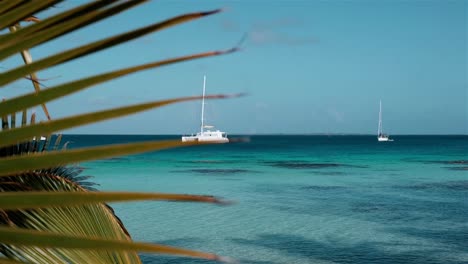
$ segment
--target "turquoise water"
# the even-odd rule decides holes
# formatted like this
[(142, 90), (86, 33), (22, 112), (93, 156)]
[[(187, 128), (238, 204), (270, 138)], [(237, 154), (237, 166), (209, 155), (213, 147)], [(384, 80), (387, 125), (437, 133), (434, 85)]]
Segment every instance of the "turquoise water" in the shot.
[[(215, 195), (236, 202), (229, 206), (189, 203), (151, 202), (120, 203), (112, 205), (136, 241), (153, 242), (211, 252), (235, 258), (242, 263), (262, 264), (277, 263), (468, 263), (468, 136), (394, 136), (395, 142), (378, 143), (375, 136), (252, 136), (249, 142), (184, 148), (85, 163), (85, 175), (93, 175), (101, 190), (114, 190), (166, 192)], [(72, 142), (71, 146), (76, 147), (167, 138), (162, 136), (97, 136), (69, 135), (64, 138)], [(208, 261), (187, 258), (142, 254), (143, 263), (212, 263)]]

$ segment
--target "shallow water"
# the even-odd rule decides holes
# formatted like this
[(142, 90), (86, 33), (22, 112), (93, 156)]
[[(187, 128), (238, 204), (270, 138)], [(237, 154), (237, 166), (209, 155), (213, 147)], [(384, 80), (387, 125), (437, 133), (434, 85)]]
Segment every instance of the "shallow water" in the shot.
[[(83, 175), (93, 175), (101, 190), (149, 191), (215, 195), (236, 202), (228, 207), (208, 204), (158, 202), (139, 202), (112, 204), (135, 240), (159, 243), (216, 253), (238, 259), (242, 263), (260, 264), (276, 263), (468, 263), (468, 136), (394, 136), (395, 141), (378, 143), (375, 136), (252, 136), (250, 142), (183, 148), (92, 162), (81, 164), (87, 168)], [(71, 147), (171, 138), (166, 136), (98, 136), (68, 135), (63, 138), (72, 142)], [(142, 254), (143, 263), (213, 263), (196, 259)]]

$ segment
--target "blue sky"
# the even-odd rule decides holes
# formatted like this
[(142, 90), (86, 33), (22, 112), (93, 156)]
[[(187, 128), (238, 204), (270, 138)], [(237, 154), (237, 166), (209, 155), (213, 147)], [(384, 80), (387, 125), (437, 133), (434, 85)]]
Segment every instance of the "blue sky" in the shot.
[[(384, 131), (391, 134), (468, 134), (468, 128), (468, 47), (468, 1), (285, 1), (247, 1), (167, 0), (149, 2), (120, 15), (32, 50), (33, 57), (37, 59), (61, 50), (70, 48), (187, 12), (225, 8), (222, 13), (160, 32), (40, 73), (38, 77), (48, 79), (43, 83), (49, 87), (71, 80), (128, 66), (204, 51), (231, 48), (247, 33), (241, 52), (220, 57), (204, 59), (147, 71), (106, 83), (48, 104), (51, 113), (54, 118), (154, 100), (201, 94), (203, 75), (207, 74), (207, 94), (247, 92), (249, 96), (227, 100), (209, 100), (206, 106), (206, 120), (229, 134), (298, 133), (358, 133), (375, 134), (377, 129), (379, 99), (383, 101), (383, 119)], [(65, 133), (104, 134), (182, 134), (196, 132), (199, 126), (200, 101), (174, 105), (122, 118), (69, 130)], [(12, 97), (19, 93), (33, 91), (29, 83), (20, 81), (1, 91), (3, 97)], [(65, 10), (80, 2), (71, 0), (42, 15)], [(22, 62), (19, 56), (1, 63), (3, 68), (11, 68)], [(38, 116), (43, 117), (41, 110), (37, 108)]]

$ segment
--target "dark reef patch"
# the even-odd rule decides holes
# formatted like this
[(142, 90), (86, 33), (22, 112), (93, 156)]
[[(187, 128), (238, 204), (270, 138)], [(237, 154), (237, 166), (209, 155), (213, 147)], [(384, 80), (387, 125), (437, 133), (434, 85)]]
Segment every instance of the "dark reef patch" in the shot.
[(334, 168), (342, 167), (361, 168), (368, 168), (365, 166), (349, 165), (345, 164), (335, 163), (319, 163), (304, 161), (264, 161), (263, 163), (270, 166), (274, 167), (292, 169), (313, 169)]
[(337, 190), (346, 189), (346, 187), (340, 186), (325, 186), (313, 185), (309, 185), (307, 186), (303, 186), (299, 188), (302, 190), (309, 190), (320, 191)]
[(462, 166), (458, 167), (443, 167), (450, 170), (461, 171), (468, 171), (468, 166)]
[(204, 174), (231, 174), (242, 173), (251, 172), (250, 170), (242, 169), (192, 169), (191, 172), (194, 172)]
[(468, 181), (448, 181), (446, 182), (436, 182), (419, 184), (415, 185), (403, 186), (394, 186), (398, 188), (403, 188), (415, 190), (425, 190), (442, 189), (456, 191), (468, 191)]
[(468, 171), (468, 160), (419, 160), (407, 159), (403, 159), (403, 161), (410, 162), (416, 162), (426, 164), (432, 164), (449, 165), (447, 166), (441, 167), (449, 170), (460, 171)]
[(424, 160), (409, 158), (403, 158), (402, 161), (409, 162), (413, 162), (429, 164), (436, 164), (455, 165), (468, 165), (468, 160)]
[(468, 165), (468, 160), (450, 160), (448, 161), (430, 161), (427, 163), (435, 163), (451, 165), (466, 165), (464, 164)]
[(221, 164), (238, 163), (239, 161), (220, 160), (219, 160), (189, 160), (185, 161), (178, 161), (178, 163), (196, 164)]
[(171, 172), (184, 173), (195, 173), (209, 175), (217, 175), (221, 174), (224, 175), (228, 175), (242, 173), (256, 173), (256, 171), (249, 170), (243, 169), (191, 169), (187, 170), (179, 170), (173, 171)]
[(443, 167), (443, 168), (451, 170), (462, 171), (468, 170), (468, 160), (450, 160), (448, 161), (428, 161), (424, 163), (429, 164), (433, 164), (452, 165), (449, 167)]
[(345, 175), (348, 173), (337, 171), (312, 171), (312, 174), (318, 175), (331, 176), (338, 176)]

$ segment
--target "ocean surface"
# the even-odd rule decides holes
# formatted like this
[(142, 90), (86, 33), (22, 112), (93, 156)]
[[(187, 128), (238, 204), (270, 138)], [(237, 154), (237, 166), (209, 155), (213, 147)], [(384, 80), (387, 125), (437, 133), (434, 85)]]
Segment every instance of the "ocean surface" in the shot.
[[(394, 142), (377, 142), (376, 136), (249, 136), (249, 142), (181, 148), (83, 163), (84, 175), (92, 175), (100, 190), (139, 191), (214, 195), (236, 203), (228, 206), (194, 203), (158, 202), (152, 201), (111, 204), (136, 241), (152, 242), (210, 252), (237, 259), (241, 263), (259, 264), (298, 263), (377, 263), (381, 264), (418, 263), (430, 264), (434, 263), (455, 264), (468, 263), (468, 136), (393, 136)], [(105, 144), (174, 138), (180, 138), (173, 136), (83, 135), (68, 135), (63, 138), (73, 148)], [(171, 263), (206, 264), (215, 262), (182, 257), (142, 254), (143, 263)]]

